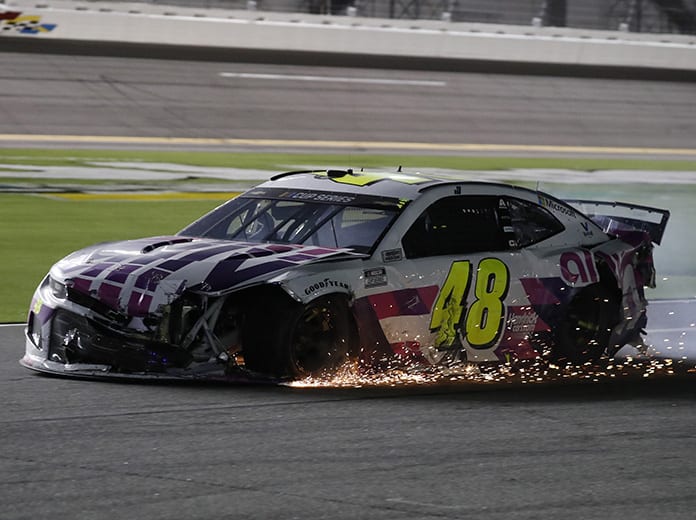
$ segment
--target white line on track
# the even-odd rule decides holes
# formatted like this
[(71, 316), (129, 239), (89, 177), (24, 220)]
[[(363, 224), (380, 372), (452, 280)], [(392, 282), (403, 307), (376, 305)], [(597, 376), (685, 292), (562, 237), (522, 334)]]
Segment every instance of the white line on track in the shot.
[(434, 87), (444, 87), (447, 83), (443, 81), (419, 80), (392, 79), (384, 78), (362, 78), (334, 76), (298, 75), (274, 74), (249, 73), (221, 72), (219, 76), (229, 78), (252, 79), (291, 81), (320, 82), (351, 83), (364, 84), (391, 85), (423, 86)]
[(11, 327), (21, 327), (25, 326), (25, 323), (0, 323), (0, 328)]

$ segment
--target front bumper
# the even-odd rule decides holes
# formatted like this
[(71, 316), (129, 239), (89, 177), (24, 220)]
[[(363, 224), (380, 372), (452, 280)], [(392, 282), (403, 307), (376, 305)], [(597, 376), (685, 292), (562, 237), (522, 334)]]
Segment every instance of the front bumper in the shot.
[(106, 364), (74, 363), (63, 363), (49, 360), (39, 351), (35, 347), (28, 335), (25, 341), (25, 356), (19, 360), (20, 365), (35, 372), (57, 376), (81, 379), (135, 381), (139, 380), (158, 381), (201, 381), (220, 382), (240, 384), (277, 384), (281, 382), (263, 375), (241, 369), (231, 370), (226, 366), (216, 362), (206, 363), (200, 363), (185, 369), (174, 368), (158, 372), (137, 371), (131, 372), (121, 371), (110, 365)]
[(272, 383), (277, 382), (265, 376), (248, 371), (240, 367), (214, 359), (202, 362), (191, 362), (187, 353), (170, 345), (140, 339), (111, 330), (84, 316), (60, 308), (54, 309), (42, 304), (40, 313), (31, 311), (25, 334), (25, 354), (19, 363), (24, 367), (37, 372), (66, 377), (89, 379), (149, 380), (168, 381), (219, 381), (239, 383)]

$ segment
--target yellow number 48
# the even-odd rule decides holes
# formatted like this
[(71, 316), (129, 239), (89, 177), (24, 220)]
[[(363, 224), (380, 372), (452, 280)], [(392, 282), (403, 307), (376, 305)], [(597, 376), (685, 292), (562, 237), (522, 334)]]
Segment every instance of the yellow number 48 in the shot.
[(437, 333), (435, 347), (451, 347), (459, 330), (463, 327), (462, 334), (471, 347), (481, 349), (487, 348), (495, 344), (504, 326), (505, 308), (503, 302), (509, 289), (509, 270), (501, 260), (494, 258), (484, 258), (478, 265), (474, 290), (475, 298), (462, 321), (472, 280), (472, 267), (470, 261), (457, 261), (453, 262), (434, 305), (430, 325), (430, 330)]

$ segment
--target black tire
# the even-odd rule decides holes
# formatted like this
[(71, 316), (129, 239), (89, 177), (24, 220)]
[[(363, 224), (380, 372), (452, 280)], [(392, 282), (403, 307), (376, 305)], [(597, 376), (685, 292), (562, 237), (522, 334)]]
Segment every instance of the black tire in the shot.
[(582, 364), (599, 360), (608, 348), (612, 330), (619, 321), (619, 305), (616, 291), (612, 291), (602, 284), (598, 283), (582, 288), (565, 307), (559, 324), (554, 331), (554, 343), (551, 360), (564, 363)]
[(304, 305), (281, 298), (277, 298), (263, 308), (263, 315), (268, 316), (270, 320), (261, 321), (261, 309), (256, 309), (246, 324), (243, 343), (245, 366), (252, 371), (267, 374), (274, 377), (294, 379), (329, 374), (350, 359), (357, 351), (357, 331), (346, 298), (341, 295), (328, 295)]

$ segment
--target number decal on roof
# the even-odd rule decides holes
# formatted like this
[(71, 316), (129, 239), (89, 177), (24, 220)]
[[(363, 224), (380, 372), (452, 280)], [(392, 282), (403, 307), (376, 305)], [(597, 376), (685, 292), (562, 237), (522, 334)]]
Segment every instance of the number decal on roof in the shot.
[(334, 182), (356, 186), (367, 186), (385, 180), (389, 180), (406, 184), (419, 184), (429, 182), (430, 179), (416, 176), (397, 173), (346, 173), (345, 175), (337, 176), (328, 175), (328, 172), (322, 172), (317, 175), (328, 176)]
[(437, 333), (435, 347), (446, 348), (452, 346), (460, 329), (463, 337), (472, 348), (481, 349), (489, 348), (496, 343), (504, 326), (505, 308), (504, 301), (509, 288), (509, 271), (505, 263), (496, 258), (485, 258), (479, 262), (475, 275), (476, 279), (474, 287), (474, 300), (465, 314), (468, 294), (473, 280), (471, 261), (454, 261), (434, 305), (430, 325), (430, 330)]

